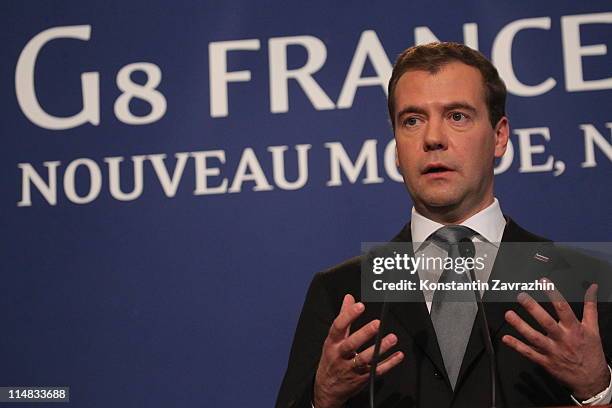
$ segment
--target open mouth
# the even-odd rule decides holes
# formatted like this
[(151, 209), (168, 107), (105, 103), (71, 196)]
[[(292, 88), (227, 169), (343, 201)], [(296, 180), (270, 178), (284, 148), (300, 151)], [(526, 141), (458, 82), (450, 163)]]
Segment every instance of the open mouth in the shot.
[(423, 172), (423, 174), (431, 174), (442, 173), (452, 171), (450, 168), (442, 164), (435, 163), (426, 166)]

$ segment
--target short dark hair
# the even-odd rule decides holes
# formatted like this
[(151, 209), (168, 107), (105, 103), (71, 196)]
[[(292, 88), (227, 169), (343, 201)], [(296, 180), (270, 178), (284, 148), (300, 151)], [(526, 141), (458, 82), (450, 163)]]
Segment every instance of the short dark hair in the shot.
[(485, 99), (491, 124), (493, 129), (500, 119), (505, 115), (506, 87), (492, 63), (481, 53), (462, 44), (451, 42), (435, 42), (427, 44), (414, 46), (402, 52), (396, 60), (388, 87), (388, 109), (393, 128), (395, 128), (395, 103), (394, 92), (401, 76), (408, 71), (424, 70), (432, 74), (436, 73), (447, 64), (453, 62), (460, 62), (478, 69), (481, 74), (485, 91)]

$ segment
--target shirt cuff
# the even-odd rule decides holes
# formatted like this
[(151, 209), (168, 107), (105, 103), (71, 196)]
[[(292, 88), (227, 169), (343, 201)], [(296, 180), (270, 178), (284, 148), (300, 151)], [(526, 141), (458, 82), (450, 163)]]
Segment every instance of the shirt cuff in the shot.
[(608, 366), (611, 376), (610, 383), (607, 388), (596, 395), (588, 399), (583, 401), (577, 401), (572, 394), (571, 398), (576, 404), (580, 406), (589, 406), (602, 405), (609, 404), (612, 400), (612, 367)]

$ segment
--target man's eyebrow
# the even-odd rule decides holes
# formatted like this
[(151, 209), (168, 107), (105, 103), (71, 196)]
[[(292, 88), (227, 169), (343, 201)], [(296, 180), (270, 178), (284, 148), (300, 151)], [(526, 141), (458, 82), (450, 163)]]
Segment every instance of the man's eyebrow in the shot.
[(399, 118), (404, 115), (408, 113), (415, 113), (424, 115), (428, 115), (427, 114), (426, 110), (420, 107), (413, 105), (409, 105), (400, 110), (397, 114), (397, 118)]
[(459, 110), (467, 110), (473, 113), (477, 113), (477, 109), (472, 105), (466, 102), (453, 102), (448, 104), (444, 105), (444, 110), (446, 111)]

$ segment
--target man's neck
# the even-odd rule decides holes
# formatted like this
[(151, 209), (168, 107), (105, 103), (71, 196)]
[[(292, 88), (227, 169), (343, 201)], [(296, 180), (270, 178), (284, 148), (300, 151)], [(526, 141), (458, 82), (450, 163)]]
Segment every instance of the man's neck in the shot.
[[(463, 221), (460, 224), (472, 229), (487, 241), (493, 244), (501, 242), (506, 223), (498, 201), (494, 198), (493, 203), (486, 208)], [(410, 226), (413, 242), (423, 242), (427, 240), (430, 235), (445, 225), (430, 219), (420, 213), (414, 206), (411, 213), (411, 219)]]
[(453, 225), (461, 223), (488, 207), (494, 202), (494, 197), (492, 195), (474, 206), (470, 206), (468, 209), (462, 208), (460, 204), (456, 206), (432, 207), (424, 205), (417, 205), (415, 202), (415, 207), (418, 212), (425, 217), (433, 221), (446, 225)]

